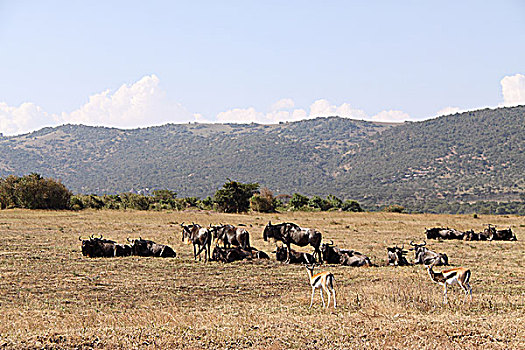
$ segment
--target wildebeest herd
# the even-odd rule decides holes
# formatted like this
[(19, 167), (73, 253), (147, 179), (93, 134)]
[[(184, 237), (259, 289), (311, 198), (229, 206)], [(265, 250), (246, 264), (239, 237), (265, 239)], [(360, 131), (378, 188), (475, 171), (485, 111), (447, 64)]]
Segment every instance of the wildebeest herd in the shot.
[(426, 229), (426, 235), (427, 239), (455, 239), (469, 241), (489, 241), (498, 240), (515, 241), (516, 237), (511, 228), (499, 230), (494, 226), (489, 224), (482, 232), (475, 232), (472, 229), (464, 232), (459, 231), (455, 229), (439, 227)]
[[(269, 222), (263, 230), (263, 241), (274, 240), (276, 247), (274, 253), (277, 261), (290, 264), (302, 264), (306, 266), (313, 291), (319, 287), (327, 293), (333, 293), (335, 308), (335, 292), (333, 288), (333, 276), (328, 271), (313, 275), (314, 264), (337, 264), (345, 266), (366, 267), (375, 266), (367, 256), (354, 250), (337, 247), (333, 241), (322, 243), (322, 233), (315, 229), (301, 227), (294, 223), (285, 223), (273, 224)], [(210, 260), (226, 263), (243, 260), (271, 259), (266, 253), (250, 246), (250, 235), (247, 229), (229, 224), (204, 227), (194, 223), (187, 225), (181, 222), (182, 242), (193, 245), (194, 260), (200, 259), (203, 252), (205, 262)], [(438, 272), (433, 271), (433, 266), (449, 265), (448, 255), (430, 250), (427, 246), (427, 242), (417, 243), (410, 241), (410, 250), (414, 251), (414, 262), (410, 263), (406, 257), (409, 251), (402, 246), (387, 247), (387, 265), (398, 266), (408, 266), (414, 264), (425, 265), (432, 280), (444, 286), (444, 301), (446, 302), (447, 284), (459, 284), (467, 296), (471, 291), (468, 281), (470, 277), (470, 270), (463, 268), (454, 268)], [(143, 239), (128, 239), (128, 244), (120, 244), (114, 241), (92, 235), (86, 239), (78, 238), (82, 243), (82, 254), (90, 258), (135, 256), (146, 257), (177, 257), (176, 253), (170, 246)], [(495, 240), (517, 240), (511, 229), (498, 230), (491, 224), (482, 232), (476, 233), (472, 230), (461, 232), (454, 229), (438, 227), (426, 229), (426, 239)], [(313, 254), (297, 251), (291, 248), (291, 244), (303, 247), (309, 245), (313, 247)], [(211, 252), (212, 243), (216, 244)], [(281, 246), (276, 242), (282, 242)]]

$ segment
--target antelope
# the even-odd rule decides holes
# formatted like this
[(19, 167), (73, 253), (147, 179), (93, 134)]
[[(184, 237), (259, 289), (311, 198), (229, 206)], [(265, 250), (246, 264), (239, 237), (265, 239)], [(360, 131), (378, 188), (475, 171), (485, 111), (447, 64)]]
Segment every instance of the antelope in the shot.
[[(324, 307), (328, 308), (330, 303), (331, 292), (333, 295), (333, 304), (336, 309), (336, 297), (335, 293), (334, 284), (335, 280), (333, 274), (327, 271), (322, 272), (314, 275), (313, 271), (316, 265), (308, 265), (306, 264), (304, 265), (307, 270), (308, 275), (310, 284), (312, 288), (311, 301), (309, 308), (309, 310), (312, 306), (314, 298), (315, 290), (318, 289), (320, 290), (321, 299)], [(328, 302), (326, 306), (324, 301), (323, 290), (328, 296)]]
[(458, 284), (462, 288), (465, 293), (465, 298), (470, 294), (470, 301), (472, 301), (472, 290), (469, 284), (469, 281), (471, 274), (470, 270), (464, 267), (460, 267), (444, 270), (441, 272), (434, 272), (433, 269), (435, 263), (431, 263), (433, 264), (427, 265), (427, 270), (430, 276), (433, 281), (444, 286), (444, 304), (448, 304), (447, 295), (447, 285), (451, 285)]

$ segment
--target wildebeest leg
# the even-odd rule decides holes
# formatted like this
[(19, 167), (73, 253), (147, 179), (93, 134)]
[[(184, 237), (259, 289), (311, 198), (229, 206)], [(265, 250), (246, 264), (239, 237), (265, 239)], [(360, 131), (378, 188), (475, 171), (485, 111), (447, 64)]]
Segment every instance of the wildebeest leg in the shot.
[(288, 242), (286, 243), (287, 247), (287, 258), (285, 262), (285, 263), (289, 264), (290, 263), (291, 253), (290, 243)]
[(321, 252), (319, 248), (319, 246), (318, 246), (316, 247), (315, 248), (314, 255), (316, 260), (320, 263), (318, 264), (323, 264), (323, 262)]

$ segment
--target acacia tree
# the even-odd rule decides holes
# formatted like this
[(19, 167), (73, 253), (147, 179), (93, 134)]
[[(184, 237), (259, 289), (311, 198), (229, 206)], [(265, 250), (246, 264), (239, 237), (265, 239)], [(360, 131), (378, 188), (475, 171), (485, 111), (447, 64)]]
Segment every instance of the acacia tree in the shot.
[(259, 187), (259, 183), (246, 183), (246, 184), (228, 179), (221, 189), (217, 190), (213, 198), (214, 203), (217, 205), (217, 210), (228, 213), (236, 213), (249, 211), (250, 205), (250, 199)]

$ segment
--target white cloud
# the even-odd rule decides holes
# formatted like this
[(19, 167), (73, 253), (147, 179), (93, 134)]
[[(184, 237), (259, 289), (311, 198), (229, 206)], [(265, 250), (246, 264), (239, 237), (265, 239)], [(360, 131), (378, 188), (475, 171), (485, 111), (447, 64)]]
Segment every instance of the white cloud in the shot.
[(132, 85), (123, 85), (113, 93), (109, 90), (89, 97), (89, 101), (78, 109), (70, 113), (62, 113), (61, 121), (67, 123), (79, 123), (89, 125), (101, 125), (122, 128), (130, 128), (164, 124), (170, 122), (186, 122), (195, 118), (181, 106), (168, 100), (165, 93), (159, 86), (158, 76), (152, 75), (144, 77)]
[(502, 88), (502, 92), (504, 100), (504, 106), (508, 106), (525, 105), (525, 76), (521, 74), (516, 74), (512, 76), (506, 76), (502, 79), (500, 83)]
[(288, 98), (284, 98), (274, 103), (271, 107), (271, 111), (277, 111), (285, 109), (290, 109), (294, 107), (295, 105), (294, 101), (292, 99)]
[(8, 106), (6, 103), (0, 102), (0, 132), (9, 135), (25, 133), (39, 129), (43, 127), (56, 125), (56, 118), (42, 110), (42, 108), (32, 103), (24, 103), (17, 107)]
[(249, 123), (254, 122), (259, 123), (264, 122), (265, 116), (263, 113), (257, 111), (252, 107), (245, 109), (240, 109), (238, 108), (219, 113), (217, 116), (217, 122), (222, 123)]
[(446, 107), (438, 111), (435, 115), (435, 117), (443, 116), (448, 115), (465, 112), (465, 110), (463, 110), (457, 107), (452, 107), (448, 106), (450, 107)]
[(379, 113), (375, 115), (370, 118), (366, 118), (369, 120), (381, 122), (402, 122), (407, 121), (411, 119), (409, 115), (406, 113), (402, 111), (396, 110), (389, 110), (387, 111), (382, 111)]
[(399, 122), (411, 119), (408, 114), (401, 111), (384, 111), (374, 116), (369, 116), (362, 110), (351, 107), (349, 103), (344, 103), (338, 106), (331, 104), (327, 99), (320, 99), (313, 102), (310, 106), (308, 112), (303, 109), (297, 109), (289, 110), (290, 107), (295, 105), (292, 99), (284, 99), (278, 101), (270, 107), (273, 112), (267, 113), (258, 112), (252, 107), (244, 109), (233, 109), (228, 111), (222, 112), (217, 115), (217, 122), (224, 123), (250, 123), (252, 122), (265, 124), (316, 118), (321, 117), (337, 116), (345, 118), (379, 121)]

